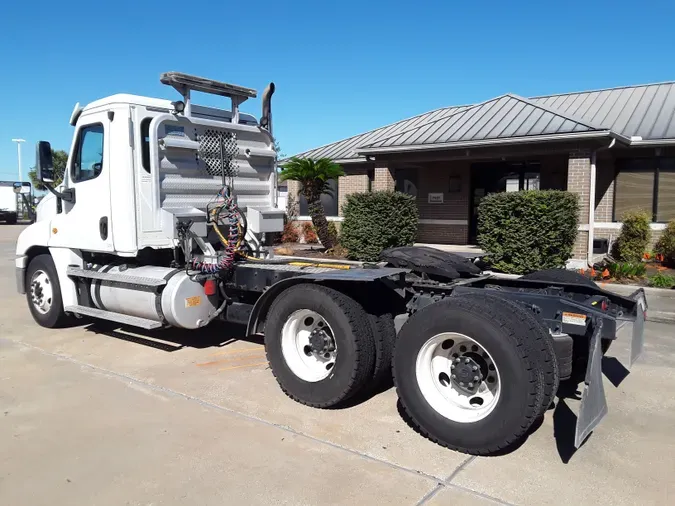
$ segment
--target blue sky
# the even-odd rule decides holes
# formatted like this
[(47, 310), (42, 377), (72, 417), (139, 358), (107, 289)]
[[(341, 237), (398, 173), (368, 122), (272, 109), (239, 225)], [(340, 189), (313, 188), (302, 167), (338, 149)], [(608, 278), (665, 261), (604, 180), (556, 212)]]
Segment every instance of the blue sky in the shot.
[[(75, 101), (85, 103), (119, 91), (175, 99), (175, 91), (159, 83), (160, 72), (176, 70), (261, 89), (272, 79), (278, 87), (273, 103), (275, 135), (287, 155), (334, 141), (435, 108), (477, 102), (511, 91), (524, 96), (675, 80), (674, 1), (635, 2), (594, 0), (555, 2), (491, 1), (335, 1), (218, 2), (128, 1), (41, 1), (3, 3), (0, 12), (0, 95), (4, 107), (0, 115), (0, 179), (15, 179), (17, 171), (15, 136), (28, 140), (23, 148), (24, 174), (33, 163), (35, 141), (50, 140), (55, 148), (69, 150), (72, 129), (67, 122)], [(259, 116), (259, 99), (245, 103), (244, 110)], [(200, 97), (199, 102), (210, 105), (221, 103), (216, 97)]]

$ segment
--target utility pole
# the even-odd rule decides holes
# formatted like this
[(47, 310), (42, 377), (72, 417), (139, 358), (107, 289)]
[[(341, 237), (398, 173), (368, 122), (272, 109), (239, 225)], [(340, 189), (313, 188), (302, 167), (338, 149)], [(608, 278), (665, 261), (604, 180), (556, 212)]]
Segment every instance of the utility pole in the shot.
[(22, 176), (21, 155), (21, 143), (25, 142), (25, 139), (15, 138), (11, 140), (17, 143), (18, 168), (18, 181), (21, 182), (23, 181)]

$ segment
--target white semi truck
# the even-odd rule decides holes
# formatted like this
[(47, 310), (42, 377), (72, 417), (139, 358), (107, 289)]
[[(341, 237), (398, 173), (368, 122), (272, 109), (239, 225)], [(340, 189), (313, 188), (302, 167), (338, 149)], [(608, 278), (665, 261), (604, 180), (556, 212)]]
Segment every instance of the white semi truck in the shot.
[[(491, 277), (464, 259), (429, 248), (396, 248), (383, 252), (381, 263), (369, 265), (271, 257), (266, 248), (266, 234), (282, 230), (284, 212), (276, 206), (276, 168), (271, 109), (273, 83), (264, 91), (261, 120), (238, 110), (243, 102), (256, 95), (255, 90), (170, 71), (160, 79), (181, 94), (175, 101), (119, 94), (74, 109), (70, 122), (75, 130), (63, 184), (54, 189), (50, 143), (38, 142), (36, 165), (39, 177), (52, 192), (39, 206), (37, 221), (21, 232), (16, 249), (16, 280), (35, 321), (48, 329), (77, 323), (80, 318), (95, 318), (148, 329), (175, 326), (190, 331), (219, 320), (246, 324), (249, 334), (263, 333), (269, 365), (283, 391), (298, 402), (321, 408), (338, 406), (393, 376), (402, 405), (420, 432), (441, 445), (476, 455), (501, 451), (519, 440), (552, 403), (561, 382), (585, 382), (575, 438), (578, 446), (607, 412), (600, 367), (602, 354), (621, 331), (632, 332), (631, 364), (641, 354), (646, 303), (642, 289), (625, 298), (599, 289), (592, 281), (563, 270), (541, 271), (517, 280)], [(200, 107), (192, 102), (194, 90), (230, 98), (231, 109)]]
[(26, 189), (30, 195), (30, 183), (25, 183), (10, 181), (0, 181), (0, 222), (7, 224), (16, 224), (19, 216), (19, 200)]

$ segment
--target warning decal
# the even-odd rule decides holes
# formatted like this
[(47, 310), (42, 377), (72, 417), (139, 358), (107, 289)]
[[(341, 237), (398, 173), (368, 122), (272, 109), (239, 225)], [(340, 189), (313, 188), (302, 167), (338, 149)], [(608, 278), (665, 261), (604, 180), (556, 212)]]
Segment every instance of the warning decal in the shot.
[(201, 297), (199, 296), (192, 296), (194, 297), (189, 297), (185, 299), (185, 306), (186, 308), (193, 307), (197, 306), (201, 304)]
[(586, 315), (582, 314), (573, 313), (567, 312), (563, 312), (562, 318), (562, 322), (567, 324), (578, 325), (582, 326), (586, 324)]

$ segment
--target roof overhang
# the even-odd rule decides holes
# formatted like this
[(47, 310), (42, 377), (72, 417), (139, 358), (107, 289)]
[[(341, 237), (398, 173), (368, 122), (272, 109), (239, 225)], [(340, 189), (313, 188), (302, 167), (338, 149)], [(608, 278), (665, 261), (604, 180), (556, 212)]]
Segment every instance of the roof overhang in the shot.
[(511, 145), (533, 144), (553, 142), (562, 142), (579, 141), (604, 138), (614, 138), (618, 141), (627, 145), (631, 145), (631, 140), (624, 136), (608, 130), (602, 130), (598, 131), (521, 137), (488, 139), (472, 141), (431, 144), (370, 148), (366, 147), (362, 148), (358, 148), (354, 151), (360, 155), (375, 155), (379, 154), (446, 150)]

